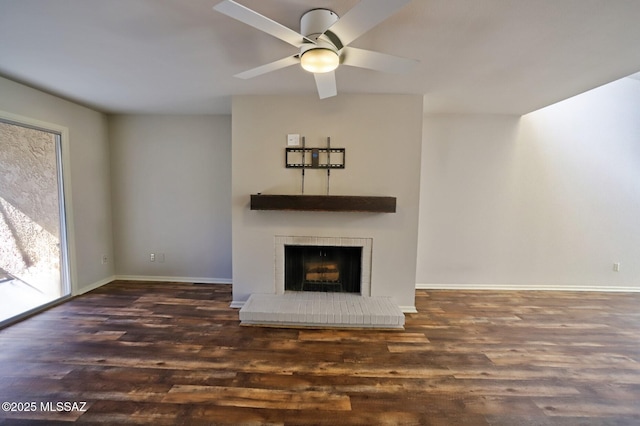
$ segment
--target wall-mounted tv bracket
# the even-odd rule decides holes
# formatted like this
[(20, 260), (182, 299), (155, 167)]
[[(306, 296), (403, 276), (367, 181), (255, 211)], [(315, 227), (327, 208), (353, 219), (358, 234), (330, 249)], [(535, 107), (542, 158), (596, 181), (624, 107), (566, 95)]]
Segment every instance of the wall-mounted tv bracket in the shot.
[(309, 148), (305, 147), (305, 137), (302, 136), (302, 148), (286, 148), (285, 155), (285, 160), (286, 168), (302, 168), (302, 194), (304, 194), (304, 183), (305, 169), (327, 169), (327, 195), (329, 195), (330, 173), (331, 169), (345, 169), (345, 148), (331, 148), (330, 137), (327, 137), (327, 148)]

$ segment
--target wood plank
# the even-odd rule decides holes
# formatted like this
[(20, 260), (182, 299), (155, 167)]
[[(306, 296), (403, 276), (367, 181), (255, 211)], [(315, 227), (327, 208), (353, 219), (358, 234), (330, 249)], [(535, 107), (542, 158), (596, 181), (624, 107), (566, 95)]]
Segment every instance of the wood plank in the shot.
[(383, 196), (342, 196), (320, 195), (276, 195), (252, 194), (250, 200), (250, 210), (279, 210), (302, 211), (345, 212), (396, 213), (396, 198)]
[(174, 385), (165, 397), (163, 401), (183, 404), (202, 403), (210, 403), (216, 405), (225, 405), (243, 407), (298, 410), (332, 410), (347, 411), (351, 409), (349, 397), (345, 395), (336, 395), (330, 392), (306, 390), (298, 390), (294, 391), (251, 388), (210, 386)]

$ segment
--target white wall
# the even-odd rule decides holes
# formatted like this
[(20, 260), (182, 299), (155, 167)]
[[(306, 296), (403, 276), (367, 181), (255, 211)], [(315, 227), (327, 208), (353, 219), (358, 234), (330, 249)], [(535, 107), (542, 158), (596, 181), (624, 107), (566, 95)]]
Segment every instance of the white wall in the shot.
[[(640, 287), (640, 193), (640, 80), (623, 79), (522, 117), (477, 115), (445, 115), (424, 117), (420, 226), (418, 250), (417, 282), (419, 287), (516, 288), (560, 288), (621, 290)], [(613, 262), (621, 262), (620, 272), (613, 272)]]
[[(231, 203), (231, 117), (113, 116), (108, 130), (106, 115), (0, 77), (0, 110), (69, 128), (75, 258), (74, 293), (79, 293), (109, 281), (117, 273), (113, 263), (101, 264), (103, 253), (113, 260), (111, 181), (118, 275), (197, 278), (225, 281), (231, 279), (231, 204), (234, 216), (233, 229), (240, 237), (235, 253), (272, 243), (272, 233), (287, 234), (292, 227), (310, 232), (331, 235), (335, 229), (346, 227), (356, 236), (367, 236), (377, 227), (393, 248), (392, 258), (402, 251), (409, 260), (399, 264), (409, 271), (400, 284), (400, 304), (412, 304), (405, 283), (412, 280), (422, 287), (588, 288), (623, 289), (640, 287), (640, 169), (640, 82), (626, 78), (525, 116), (455, 115), (424, 116), (419, 231), (417, 227), (417, 195), (419, 147), (404, 139), (420, 133), (411, 127), (416, 121), (414, 105), (382, 101), (376, 96), (341, 96), (322, 105), (306, 97), (242, 97), (248, 106), (234, 115), (234, 195)], [(318, 146), (330, 134), (335, 144), (347, 147), (347, 169), (332, 174), (332, 193), (398, 195), (399, 211), (396, 215), (335, 214), (341, 225), (327, 228), (324, 213), (300, 213), (294, 218), (284, 213), (248, 211), (248, 194), (258, 192), (298, 192), (299, 173), (282, 167), (285, 133), (304, 133)], [(264, 291), (264, 279), (272, 280), (268, 259), (254, 267), (235, 263), (234, 300), (242, 300), (254, 291)], [(307, 191), (317, 193), (324, 187), (324, 179), (308, 175)], [(418, 258), (415, 279), (411, 272), (412, 233), (417, 240)], [(165, 253), (165, 263), (149, 263), (148, 252)], [(396, 290), (389, 280), (381, 292), (392, 295)], [(270, 233), (252, 232), (265, 223)], [(611, 271), (614, 261), (622, 265), (619, 273)], [(374, 274), (385, 282), (387, 270)]]
[[(241, 303), (252, 293), (275, 293), (274, 274), (274, 236), (282, 235), (373, 238), (372, 295), (394, 297), (399, 305), (410, 308), (414, 306), (415, 278), (422, 113), (422, 98), (417, 96), (389, 95), (344, 95), (319, 101), (316, 96), (241, 96), (233, 98), (233, 146), (232, 150), (233, 174), (232, 206), (233, 212), (233, 302)], [(300, 194), (301, 170), (284, 168), (287, 133), (298, 133), (306, 136), (308, 147), (326, 146), (326, 137), (330, 135), (332, 146), (346, 148), (346, 169), (331, 171), (331, 195), (380, 195), (397, 197), (397, 213), (386, 214), (360, 213), (261, 211), (249, 210), (250, 194)], [(307, 170), (305, 194), (325, 194), (326, 172), (319, 170)]]
[[(122, 278), (179, 280), (206, 282), (231, 282), (231, 116), (171, 116), (117, 115), (110, 117), (111, 165), (113, 188), (113, 216), (117, 275)], [(150, 253), (157, 253), (156, 262), (150, 262)]]
[(0, 77), (0, 110), (10, 113), (68, 128), (69, 132), (68, 153), (71, 183), (67, 196), (72, 200), (72, 206), (67, 213), (72, 220), (71, 226), (73, 231), (71, 244), (74, 249), (72, 267), (72, 289), (74, 294), (81, 293), (109, 281), (114, 274), (113, 261), (102, 265), (102, 256), (106, 255), (113, 260), (113, 242), (111, 232), (111, 208), (109, 162), (109, 148), (107, 136), (107, 121), (104, 114)]

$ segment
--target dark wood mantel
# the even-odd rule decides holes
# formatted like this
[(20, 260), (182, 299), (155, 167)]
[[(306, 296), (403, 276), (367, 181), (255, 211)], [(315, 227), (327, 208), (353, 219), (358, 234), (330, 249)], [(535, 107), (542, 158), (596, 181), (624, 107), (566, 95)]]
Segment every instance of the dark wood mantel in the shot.
[(359, 212), (392, 213), (396, 212), (396, 197), (376, 196), (312, 195), (274, 195), (252, 194), (250, 206), (251, 210), (278, 210), (301, 211), (321, 211), (344, 212)]

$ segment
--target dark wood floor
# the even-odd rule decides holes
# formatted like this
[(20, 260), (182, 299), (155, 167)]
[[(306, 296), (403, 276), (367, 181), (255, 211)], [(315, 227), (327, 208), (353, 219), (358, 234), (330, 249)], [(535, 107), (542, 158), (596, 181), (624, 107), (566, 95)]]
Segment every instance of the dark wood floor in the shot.
[(407, 315), (405, 331), (275, 329), (239, 326), (237, 311), (230, 309), (231, 287), (227, 285), (115, 282), (0, 331), (0, 402), (16, 403), (2, 407), (21, 411), (0, 411), (0, 424), (56, 424), (63, 421), (108, 424), (269, 424), (340, 425), (344, 424), (501, 425), (640, 425), (640, 294), (548, 292), (417, 291), (418, 314)]

